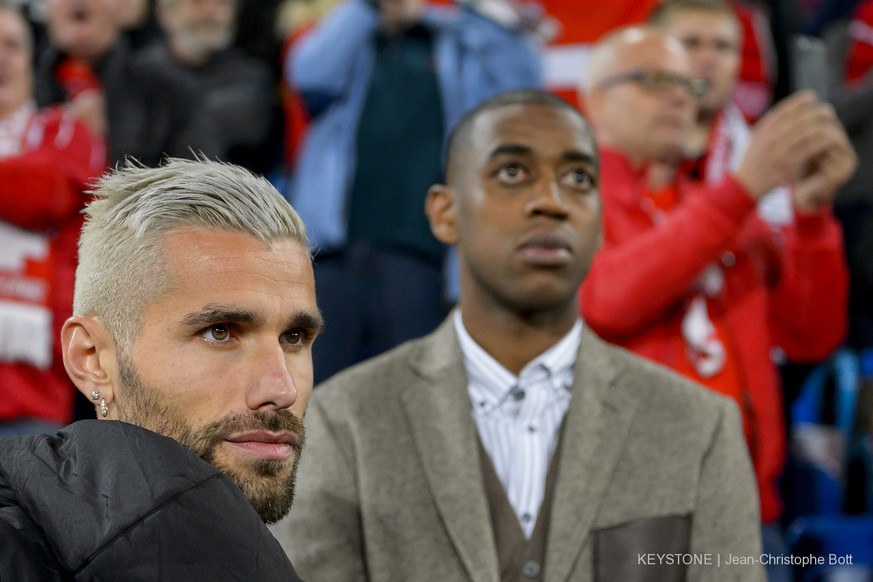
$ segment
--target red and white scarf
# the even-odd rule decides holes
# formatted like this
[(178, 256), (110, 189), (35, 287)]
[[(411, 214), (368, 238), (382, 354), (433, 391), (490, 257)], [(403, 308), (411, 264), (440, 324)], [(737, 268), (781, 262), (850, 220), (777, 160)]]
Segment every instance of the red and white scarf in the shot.
[[(19, 362), (30, 364), (40, 369), (50, 368), (52, 361), (52, 345), (51, 276), (52, 269), (49, 237), (44, 233), (24, 230), (0, 219), (0, 360), (8, 363)], [(28, 149), (28, 134), (32, 132), (35, 107), (30, 102), (0, 122), (0, 160), (20, 155)]]

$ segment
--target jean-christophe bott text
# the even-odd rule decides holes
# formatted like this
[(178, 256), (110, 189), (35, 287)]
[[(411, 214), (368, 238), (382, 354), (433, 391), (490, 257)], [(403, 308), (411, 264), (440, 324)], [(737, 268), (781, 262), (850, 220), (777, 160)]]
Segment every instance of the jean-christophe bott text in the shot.
[(637, 555), (637, 564), (646, 566), (667, 565), (697, 565), (718, 567), (725, 566), (760, 565), (764, 566), (775, 565), (797, 566), (801, 567), (831, 565), (853, 565), (853, 558), (851, 554), (830, 554), (822, 556), (809, 555), (773, 554), (741, 555), (710, 553), (646, 553)]

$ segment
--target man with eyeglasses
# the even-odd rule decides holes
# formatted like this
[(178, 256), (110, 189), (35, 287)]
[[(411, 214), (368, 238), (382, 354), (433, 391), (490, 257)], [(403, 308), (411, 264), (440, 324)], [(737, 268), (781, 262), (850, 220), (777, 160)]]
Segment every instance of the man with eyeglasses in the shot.
[[(776, 487), (786, 453), (780, 388), (770, 349), (779, 345), (794, 361), (822, 359), (839, 343), (845, 332), (847, 279), (839, 227), (829, 211), (838, 187), (850, 177), (858, 162), (844, 131), (829, 107), (816, 102), (812, 93), (800, 93), (785, 99), (755, 125), (736, 170), (708, 183), (691, 180), (683, 167), (701, 96), (701, 82), (694, 80), (690, 58), (680, 41), (655, 28), (632, 28), (614, 32), (594, 49), (583, 88), (586, 106), (601, 148), (604, 244), (579, 295), (583, 318), (602, 337), (667, 366), (736, 401), (743, 413), (744, 429), (757, 476), (764, 524), (777, 520), (782, 507)], [(794, 220), (778, 229), (762, 220), (755, 211), (758, 199), (780, 185), (792, 185)]]
[[(655, 8), (649, 17), (649, 22), (682, 42), (689, 56), (693, 74), (709, 87), (698, 101), (697, 114), (690, 130), (686, 150), (685, 172), (691, 179), (712, 184), (720, 182), (729, 171), (738, 169), (749, 142), (750, 130), (743, 113), (733, 97), (740, 70), (743, 29), (738, 16), (728, 0), (667, 0)], [(759, 198), (756, 207), (758, 216), (777, 230), (793, 220), (791, 192), (787, 187), (778, 187)], [(771, 539), (778, 546), (782, 536), (776, 524), (764, 529), (765, 548)], [(768, 506), (764, 512), (765, 523), (775, 522), (778, 512)], [(777, 431), (778, 426), (762, 426), (763, 431)], [(838, 326), (841, 319), (834, 319), (831, 323)], [(775, 579), (774, 566), (771, 570), (771, 580)], [(761, 435), (765, 439), (773, 439), (771, 435)]]

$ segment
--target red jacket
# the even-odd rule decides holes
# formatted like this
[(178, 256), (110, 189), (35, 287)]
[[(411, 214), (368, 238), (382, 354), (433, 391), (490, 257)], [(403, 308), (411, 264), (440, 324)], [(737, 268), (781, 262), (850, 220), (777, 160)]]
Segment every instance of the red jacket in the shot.
[(771, 358), (772, 347), (780, 346), (793, 361), (820, 361), (842, 341), (846, 328), (848, 273), (844, 262), (840, 226), (829, 213), (797, 216), (793, 225), (776, 232), (755, 215), (755, 202), (731, 176), (713, 189), (681, 179), (678, 185), (681, 201), (657, 227), (640, 203), (647, 189), (643, 173), (633, 170), (622, 155), (605, 149), (601, 154), (604, 242), (580, 291), (581, 314), (594, 331), (606, 339), (671, 368), (685, 354), (685, 344), (680, 328), (684, 305), (693, 284), (705, 266), (717, 261), (722, 265), (725, 281), (721, 302), (736, 355), (736, 364), (746, 390), (740, 405), (750, 432), (748, 444), (758, 480), (763, 522), (774, 522), (782, 511), (777, 485), (785, 457), (784, 419), (777, 370)]
[[(59, 333), (63, 322), (71, 315), (78, 234), (82, 223), (81, 211), (85, 202), (84, 188), (91, 179), (100, 175), (105, 167), (106, 154), (103, 142), (91, 134), (86, 127), (59, 110), (45, 109), (31, 116), (22, 144), (22, 152), (10, 157), (0, 157), (0, 223), (47, 237), (51, 267), (45, 275), (49, 290), (45, 302), (51, 313), (51, 330), (53, 342), (49, 366), (43, 367), (20, 361), (0, 361), (0, 422), (27, 417), (65, 424), (71, 420), (74, 390), (62, 363)], [(6, 306), (16, 307), (14, 293), (6, 293), (1, 297)], [(9, 249), (0, 249), (1, 255)]]

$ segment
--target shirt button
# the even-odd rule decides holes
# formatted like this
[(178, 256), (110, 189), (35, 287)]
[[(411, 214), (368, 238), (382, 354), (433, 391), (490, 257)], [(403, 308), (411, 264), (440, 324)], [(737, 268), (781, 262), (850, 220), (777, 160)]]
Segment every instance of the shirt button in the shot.
[(524, 513), (521, 517), (522, 521), (526, 523), (531, 521), (532, 519), (532, 515), (529, 513)]
[(540, 574), (541, 570), (541, 566), (536, 562), (532, 560), (528, 560), (523, 564), (522, 571), (523, 576), (530, 578), (536, 578)]
[(529, 425), (528, 428), (529, 433), (534, 433), (537, 431), (537, 427), (533, 425)]
[(729, 251), (724, 253), (721, 258), (721, 261), (724, 266), (729, 268), (734, 266), (736, 262), (735, 254)]

